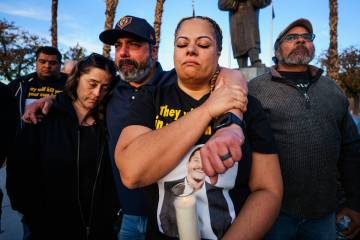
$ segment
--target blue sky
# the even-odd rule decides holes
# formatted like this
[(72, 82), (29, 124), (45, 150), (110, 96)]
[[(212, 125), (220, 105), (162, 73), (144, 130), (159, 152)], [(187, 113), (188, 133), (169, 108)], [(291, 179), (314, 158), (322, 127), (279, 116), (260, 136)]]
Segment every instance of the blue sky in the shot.
[[(329, 47), (329, 26), (328, 22), (329, 14), (328, 0), (273, 0), (275, 12), (275, 18), (273, 22), (273, 37), (271, 38), (270, 28), (271, 8), (263, 9), (260, 14), (260, 27), (262, 52), (261, 57), (267, 65), (271, 65), (272, 45), (269, 41), (275, 41), (277, 34), (292, 21), (303, 16), (312, 21), (316, 35), (315, 44), (318, 54)], [(73, 46), (77, 43), (87, 48), (89, 52), (102, 52), (102, 44), (98, 38), (99, 33), (103, 30), (105, 17), (105, 0), (59, 0), (58, 13), (58, 36), (60, 50), (65, 50), (69, 46)], [(0, 18), (12, 21), (18, 26), (31, 33), (39, 35), (50, 40), (51, 6), (51, 0), (0, 0)], [(171, 69), (173, 65), (173, 34), (177, 23), (181, 18), (192, 14), (192, 0), (165, 0), (159, 57), (164, 69)], [(360, 9), (360, 0), (339, 0), (339, 22), (338, 29), (340, 50), (351, 45), (360, 46), (360, 23), (359, 19)], [(209, 16), (218, 22), (223, 31), (224, 39), (222, 55), (219, 63), (224, 66), (237, 67), (236, 61), (232, 57), (229, 33), (228, 13), (217, 9), (217, 0), (195, 0), (196, 14)], [(133, 15), (145, 18), (152, 24), (154, 19), (155, 0), (119, 0), (116, 15), (116, 21), (123, 15)]]

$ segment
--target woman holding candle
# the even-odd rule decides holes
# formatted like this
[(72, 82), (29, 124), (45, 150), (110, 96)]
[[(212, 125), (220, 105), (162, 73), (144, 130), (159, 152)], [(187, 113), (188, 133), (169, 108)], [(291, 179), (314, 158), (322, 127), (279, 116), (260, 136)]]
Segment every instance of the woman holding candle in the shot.
[[(183, 19), (178, 25), (175, 34), (175, 42), (174, 61), (177, 74), (177, 82), (166, 87), (160, 87), (146, 92), (134, 102), (127, 121), (118, 142), (115, 154), (116, 161), (124, 184), (130, 188), (147, 186), (148, 202), (153, 214), (149, 221), (149, 230), (150, 239), (164, 239), (178, 235), (164, 231), (159, 217), (164, 201), (163, 197), (169, 189), (168, 182), (186, 178), (186, 164), (193, 145), (202, 144), (226, 129), (221, 126), (239, 129), (243, 125), (236, 115), (227, 112), (243, 109), (246, 96), (239, 86), (219, 80), (214, 88), (221, 48), (222, 35), (219, 27), (211, 18), (197, 16)], [(216, 211), (222, 211), (231, 216), (231, 224), (224, 225), (220, 232), (211, 229), (210, 220), (198, 223), (202, 239), (230, 239), (235, 237), (239, 239), (260, 239), (271, 226), (278, 213), (282, 196), (282, 183), (278, 159), (273, 142), (271, 130), (260, 104), (255, 98), (248, 96), (247, 112), (243, 115), (247, 126), (243, 130), (247, 138), (243, 147), (243, 156), (230, 149), (225, 149), (224, 154), (217, 157), (218, 169), (223, 169), (224, 177), (231, 178), (234, 184), (223, 190), (231, 203), (225, 210), (209, 204), (208, 208), (215, 208)], [(215, 133), (212, 121), (222, 116), (229, 121), (217, 123)], [(197, 214), (209, 218), (210, 213), (198, 209)], [(214, 178), (210, 183), (216, 184)], [(227, 175), (228, 172), (236, 173)]]

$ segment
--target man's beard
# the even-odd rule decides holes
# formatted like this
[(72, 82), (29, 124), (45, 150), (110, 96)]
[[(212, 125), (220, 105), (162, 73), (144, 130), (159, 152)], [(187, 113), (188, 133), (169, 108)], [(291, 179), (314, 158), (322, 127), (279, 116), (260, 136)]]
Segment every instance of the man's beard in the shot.
[(291, 65), (306, 65), (312, 61), (314, 57), (315, 50), (313, 46), (311, 50), (309, 50), (303, 45), (299, 45), (291, 51), (288, 55), (289, 56), (283, 56), (281, 49), (279, 49), (276, 53), (276, 58), (278, 59), (279, 63), (283, 63)]
[[(150, 71), (154, 64), (154, 60), (151, 57), (147, 60), (145, 60), (139, 63), (131, 59), (120, 59), (119, 63), (118, 64), (118, 68), (121, 79), (127, 82), (142, 83), (148, 75)], [(130, 69), (124, 69), (125, 65), (130, 65), (133, 67)]]

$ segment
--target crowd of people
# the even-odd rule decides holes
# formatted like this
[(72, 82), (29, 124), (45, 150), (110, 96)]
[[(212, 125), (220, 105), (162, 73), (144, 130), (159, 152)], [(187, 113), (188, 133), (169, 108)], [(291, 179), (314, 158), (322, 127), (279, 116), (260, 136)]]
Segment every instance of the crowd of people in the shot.
[[(211, 18), (204, 16), (193, 16), (182, 19), (176, 27), (174, 38), (174, 70), (164, 71), (158, 61), (154, 28), (144, 19), (133, 16), (123, 16), (113, 28), (100, 33), (99, 40), (115, 47), (115, 61), (94, 52), (78, 62), (69, 61), (61, 72), (62, 55), (55, 47), (40, 47), (36, 53), (36, 72), (15, 80), (7, 86), (0, 85), (2, 103), (6, 113), (2, 118), (1, 165), (6, 159), (7, 173), (6, 185), (12, 208), (21, 214), (24, 232), (23, 239), (177, 239), (179, 235), (171, 191), (172, 187), (181, 182), (194, 189), (199, 233), (202, 239), (336, 239), (337, 235), (354, 240), (360, 231), (360, 137), (348, 107), (348, 100), (340, 88), (318, 68), (309, 64), (315, 55), (313, 26), (308, 19), (299, 19), (289, 24), (278, 36), (275, 43), (275, 65), (248, 83), (240, 71), (220, 67), (218, 62), (222, 48), (222, 32), (220, 26)], [(335, 223), (345, 217), (350, 220), (349, 225), (339, 233)]]

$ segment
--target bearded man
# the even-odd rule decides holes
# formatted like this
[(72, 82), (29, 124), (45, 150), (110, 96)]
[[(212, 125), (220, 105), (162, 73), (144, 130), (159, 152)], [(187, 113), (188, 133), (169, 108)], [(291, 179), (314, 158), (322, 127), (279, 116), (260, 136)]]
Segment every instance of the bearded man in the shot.
[[(270, 122), (277, 145), (284, 184), (284, 195), (280, 215), (265, 239), (336, 239), (336, 221), (346, 215), (351, 219), (350, 226), (341, 233), (350, 238), (354, 237), (360, 229), (360, 139), (354, 123), (348, 110), (348, 100), (340, 88), (336, 85), (335, 81), (323, 75), (323, 70), (308, 64), (313, 59), (315, 50), (313, 42), (315, 37), (311, 23), (306, 19), (299, 19), (293, 22), (280, 33), (274, 45), (276, 65), (267, 73), (256, 78), (249, 83), (249, 92), (260, 100)], [(340, 207), (337, 197), (339, 185), (344, 190), (346, 199)]]
[(123, 184), (115, 164), (114, 154), (116, 145), (131, 104), (135, 99), (139, 93), (148, 87), (172, 82), (165, 79), (176, 79), (175, 71), (166, 72), (162, 70), (160, 63), (156, 61), (156, 57), (157, 49), (155, 45), (155, 33), (153, 27), (144, 19), (133, 16), (123, 16), (117, 23), (114, 28), (103, 32), (99, 36), (100, 40), (104, 43), (115, 46), (115, 64), (117, 65), (120, 78), (107, 107), (106, 116), (106, 121), (109, 137), (109, 150), (111, 155), (115, 180), (117, 185), (118, 195), (122, 209), (122, 221), (117, 239), (145, 239), (147, 223), (147, 215), (145, 207), (144, 195), (142, 189), (128, 189)]

